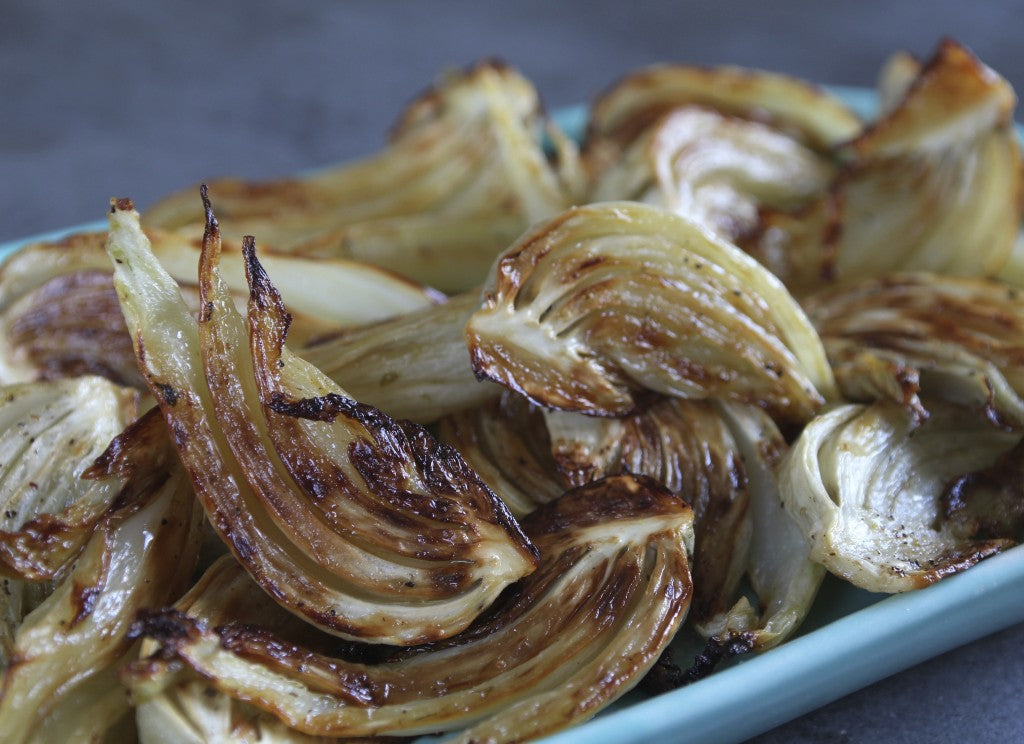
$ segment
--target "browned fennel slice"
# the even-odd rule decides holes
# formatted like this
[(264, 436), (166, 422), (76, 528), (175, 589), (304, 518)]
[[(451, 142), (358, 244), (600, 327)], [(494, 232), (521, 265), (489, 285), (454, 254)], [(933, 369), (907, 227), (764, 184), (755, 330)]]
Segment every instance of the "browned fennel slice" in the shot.
[(640, 392), (647, 390), (688, 399), (725, 398), (761, 405), (781, 420), (806, 421), (834, 391), (834, 381), (820, 341), (800, 307), (774, 276), (736, 247), (711, 235), (698, 225), (662, 209), (634, 202), (611, 202), (575, 208), (534, 227), (502, 255), (485, 290), (483, 307), (471, 317), (466, 329), (474, 368), (479, 377), (495, 380), (544, 406), (600, 415), (624, 415), (638, 408)]
[(866, 590), (878, 592), (899, 592), (919, 588), (964, 569), (1014, 543), (1013, 539), (965, 531), (961, 522), (945, 518), (949, 488), (964, 475), (984, 470), (1020, 443), (1021, 434), (994, 427), (984, 416), (964, 414), (964, 410), (937, 402), (931, 406), (929, 419), (920, 425), (912, 412), (900, 405), (885, 400), (868, 406), (848, 404), (836, 407), (811, 421), (791, 448), (780, 469), (780, 489), (785, 507), (811, 544), (811, 557), (835, 574)]
[(218, 269), (220, 242), (218, 227), (207, 202), (208, 224), (199, 277), (202, 312), (198, 324), (191, 318), (173, 280), (156, 262), (130, 203), (114, 203), (108, 250), (114, 262), (116, 284), (144, 375), (163, 411), (207, 515), (224, 542), (265, 591), (291, 611), (330, 632), (352, 639), (406, 645), (444, 638), (462, 630), (509, 584), (534, 569), (535, 552), (503, 505), (453, 450), (438, 444), (426, 431), (354, 401), (320, 372), (283, 348), (289, 320), (278, 294), (255, 257), (252, 241), (247, 244), (246, 263), (251, 291), (248, 324), (236, 310)]

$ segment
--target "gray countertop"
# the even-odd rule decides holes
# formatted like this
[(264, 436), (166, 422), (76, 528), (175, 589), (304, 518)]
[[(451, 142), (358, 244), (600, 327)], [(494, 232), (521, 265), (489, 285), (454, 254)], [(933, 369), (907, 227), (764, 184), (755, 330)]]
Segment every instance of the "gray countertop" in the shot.
[[(1024, 54), (1020, 54), (1024, 3), (900, 2), (640, 2), (404, 2), (307, 0), (303, 2), (223, 1), (45, 3), (38, 0), (4, 0), (0, 5), (0, 241), (103, 218), (110, 196), (131, 196), (143, 208), (160, 196), (213, 175), (271, 178), (357, 156), (377, 149), (398, 110), (444, 68), (495, 55), (516, 66), (536, 83), (550, 109), (587, 100), (631, 68), (658, 61), (745, 65), (786, 72), (824, 83), (870, 86), (887, 54), (902, 48), (926, 56), (944, 35), (962, 40), (1020, 90), (1024, 90)], [(1024, 741), (1020, 694), (1024, 686), (1023, 624), (957, 649), (842, 699), (755, 739), (759, 742), (903, 742)]]

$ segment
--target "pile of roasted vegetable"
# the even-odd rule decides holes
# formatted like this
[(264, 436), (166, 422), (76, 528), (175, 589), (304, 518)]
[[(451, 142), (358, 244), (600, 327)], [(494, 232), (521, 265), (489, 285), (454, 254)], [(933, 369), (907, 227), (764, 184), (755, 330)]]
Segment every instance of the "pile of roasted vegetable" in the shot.
[[(111, 201), (109, 231), (23, 247), (0, 270), (0, 669), (0, 727), (4, 741), (283, 742), (455, 732), (458, 742), (532, 739), (587, 718), (643, 680), (656, 691), (698, 679), (724, 656), (768, 650), (798, 630), (827, 571), (875, 593), (923, 587), (1018, 542), (1024, 530), (1024, 241), (1019, 236), (1022, 173), (1009, 84), (954, 42), (944, 42), (925, 64), (899, 54), (882, 71), (879, 120), (866, 125), (832, 95), (786, 76), (727, 68), (656, 67), (630, 74), (593, 103), (582, 145), (544, 117), (534, 88), (515, 71), (489, 62), (446, 77), (405, 110), (386, 149), (364, 161), (277, 183), (216, 182), (169, 197), (140, 216), (127, 198)], [(697, 659), (670, 657), (669, 642), (685, 633), (704, 639)]]

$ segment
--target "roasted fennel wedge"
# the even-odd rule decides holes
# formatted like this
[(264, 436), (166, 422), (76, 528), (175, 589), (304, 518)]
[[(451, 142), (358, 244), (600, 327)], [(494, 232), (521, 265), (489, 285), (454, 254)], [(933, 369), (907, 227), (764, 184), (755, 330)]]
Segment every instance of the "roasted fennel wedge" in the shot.
[(546, 407), (602, 415), (625, 415), (638, 408), (638, 393), (647, 390), (688, 399), (726, 398), (759, 404), (781, 419), (797, 422), (809, 419), (825, 399), (835, 397), (834, 380), (821, 343), (803, 312), (778, 280), (742, 251), (686, 219), (656, 207), (630, 202), (610, 202), (571, 209), (527, 232), (501, 256), (484, 291), (484, 303), (466, 325), (473, 367), (479, 377), (494, 380)]
[[(692, 544), (692, 512), (682, 501), (649, 480), (620, 475), (585, 486), (532, 513), (523, 526), (543, 556), (537, 571), (513, 587), (476, 623), (456, 638), (405, 651), (379, 664), (358, 663), (318, 653), (249, 625), (217, 625), (217, 595), (200, 595), (172, 610), (151, 614), (141, 620), (140, 631), (161, 644), (156, 655), (142, 660), (127, 674), (135, 697), (145, 706), (183, 678), (167, 672), (167, 664), (183, 663), (226, 694), (272, 713), (303, 733), (331, 736), (386, 734), (410, 735), (471, 727), (458, 736), (457, 741), (521, 741), (553, 732), (592, 715), (635, 684), (674, 635), (689, 606), (691, 590), (687, 554)], [(273, 608), (258, 613), (270, 620)]]
[(0, 727), (5, 743), (18, 744), (22, 742), (101, 741), (107, 730), (129, 713), (129, 701), (114, 669), (125, 659), (133, 643), (128, 631), (138, 610), (175, 601), (187, 587), (196, 563), (201, 512), (159, 415), (146, 415), (118, 436), (90, 470), (89, 477), (102, 481), (110, 478), (119, 488), (119, 498), (104, 515), (69, 571), (61, 576), (50, 596), (26, 616), (16, 631), (10, 664), (0, 689)]
[(927, 415), (919, 394), (940, 398), (986, 415), (995, 425), (1024, 428), (1024, 298), (1020, 290), (996, 280), (914, 273), (888, 276), (820, 290), (802, 303), (818, 330), (845, 396), (855, 401), (890, 399)]
[(454, 451), (437, 443), (426, 431), (354, 401), (315, 368), (284, 349), (289, 320), (279, 295), (256, 258), (251, 238), (245, 245), (246, 268), (250, 287), (248, 322), (237, 312), (218, 269), (220, 235), (210, 205), (199, 274), (202, 311), (198, 323), (190, 315), (175, 283), (156, 260), (129, 201), (113, 203), (108, 251), (115, 265), (115, 282), (144, 376), (158, 401), (210, 521), (235, 556), (273, 599), (322, 629), (351, 639), (406, 645), (444, 638), (462, 630), (510, 583), (534, 570), (536, 553), (504, 506)]
[(90, 376), (49, 382), (27, 383), (0, 387), (0, 547), (0, 573), (36, 582), (52, 579), (71, 562), (93, 534), (94, 529), (117, 498), (124, 484), (115, 478), (84, 480), (81, 476), (110, 443), (136, 416), (136, 391), (114, 385), (103, 378)]
[(1010, 84), (955, 42), (946, 40), (908, 86), (898, 104), (856, 138), (835, 150), (843, 166), (828, 189), (810, 206), (794, 211), (763, 209), (760, 230), (740, 243), (801, 296), (829, 282), (875, 277), (898, 271), (925, 271), (964, 276), (994, 276), (1007, 263), (1020, 225), (1022, 176), (1018, 137), (1012, 121), (1016, 98)]
[[(576, 146), (543, 117), (537, 92), (525, 78), (504, 65), (484, 62), (466, 71), (448, 75), (404, 110), (387, 149), (362, 161), (316, 172), (303, 178), (266, 183), (225, 180), (210, 183), (210, 189), (219, 206), (226, 236), (235, 242), (244, 234), (256, 234), (264, 245), (301, 255), (346, 257), (372, 262), (446, 291), (462, 291), (478, 285), (497, 254), (533, 222), (561, 211), (576, 200), (583, 178), (578, 171)], [(166, 199), (146, 212), (146, 226), (171, 227), (203, 224), (190, 189)], [(554, 166), (541, 147), (546, 132), (555, 146), (558, 161)]]
[[(836, 407), (811, 421), (791, 448), (780, 469), (780, 488), (787, 513), (793, 517), (812, 546), (811, 557), (835, 574), (866, 590), (878, 592), (898, 592), (923, 587), (1014, 544), (1011, 534), (994, 536), (965, 529), (964, 521), (947, 519), (953, 487), (966, 475), (987, 469), (1018, 445), (1022, 435), (993, 426), (984, 416), (966, 414), (961, 408), (938, 402), (929, 402), (930, 417), (922, 425), (908, 408), (885, 400), (868, 406), (849, 404)], [(1018, 469), (1005, 471), (1016, 480), (1017, 502), (1021, 500)], [(1007, 514), (1011, 522), (1019, 515)]]

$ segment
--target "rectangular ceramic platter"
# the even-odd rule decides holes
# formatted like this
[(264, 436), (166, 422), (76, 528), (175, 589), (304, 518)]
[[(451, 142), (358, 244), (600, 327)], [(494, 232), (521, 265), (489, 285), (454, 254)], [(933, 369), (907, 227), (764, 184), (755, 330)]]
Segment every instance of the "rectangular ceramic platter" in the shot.
[[(577, 742), (617, 744), (672, 740), (679, 743), (736, 742), (765, 731), (921, 661), (1024, 620), (1024, 544), (925, 589), (896, 596), (872, 595), (828, 576), (798, 637), (762, 655), (743, 659), (701, 681), (675, 691), (651, 698), (634, 691), (592, 721), (545, 739), (548, 744)], [(74, 231), (105, 229), (105, 223), (99, 222), (0, 245), (0, 260), (27, 243), (57, 239)], [(873, 94), (863, 89), (835, 89), (861, 116), (870, 117), (874, 104)], [(555, 118), (567, 131), (579, 139), (585, 126), (586, 110), (577, 107), (557, 112)], [(685, 666), (694, 646), (685, 639), (676, 642), (677, 660)]]

